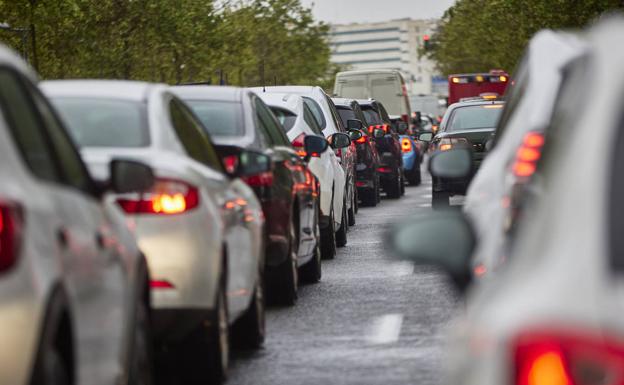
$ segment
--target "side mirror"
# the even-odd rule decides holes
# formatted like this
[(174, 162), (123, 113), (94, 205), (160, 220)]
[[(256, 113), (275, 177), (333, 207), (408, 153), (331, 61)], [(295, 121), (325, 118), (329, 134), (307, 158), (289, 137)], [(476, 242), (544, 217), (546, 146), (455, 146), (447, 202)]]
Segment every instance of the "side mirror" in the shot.
[(347, 132), (349, 132), (349, 136), (352, 141), (355, 141), (361, 138), (362, 138), (363, 134), (359, 129), (352, 129)]
[(459, 290), (463, 292), (471, 282), (471, 269), (470, 262), (476, 243), (475, 232), (462, 211), (452, 210), (444, 211), (428, 212), (403, 223), (394, 226), (390, 234), (390, 244), (394, 252), (399, 258), (412, 261), (420, 265), (432, 265), (440, 268), (450, 276)]
[(337, 149), (339, 149), (347, 147), (351, 144), (351, 140), (347, 134), (341, 133), (335, 133), (330, 137), (330, 141), (332, 145), (332, 148)]
[(418, 135), (418, 140), (424, 142), (431, 142), (433, 138), (433, 133), (431, 132), (423, 132)]
[(458, 148), (445, 151), (440, 151), (433, 154), (429, 162), (429, 171), (432, 176), (445, 179), (461, 179), (469, 177), (473, 169), (473, 160), (472, 151), (467, 148)]
[(237, 156), (237, 162), (231, 175), (237, 177), (257, 175), (271, 170), (271, 158), (267, 155), (260, 152), (249, 150), (242, 150)]
[(373, 137), (377, 139), (382, 138), (385, 136), (385, 131), (382, 129), (374, 129), (373, 133)]
[(136, 192), (143, 192), (152, 188), (155, 182), (153, 171), (150, 167), (138, 161), (115, 159), (110, 162), (110, 178), (109, 187), (114, 193), (122, 194)]
[(399, 121), (398, 123), (397, 121), (397, 132), (401, 135), (405, 135), (408, 129), (408, 124), (403, 121)]
[(329, 148), (329, 142), (324, 138), (319, 136), (313, 135), (308, 135), (304, 137), (304, 149), (306, 153), (306, 160), (309, 160), (310, 157), (319, 157), (323, 153)]
[(364, 125), (363, 125), (362, 121), (354, 119), (351, 119), (347, 120), (347, 128), (350, 130), (359, 130), (363, 129)]

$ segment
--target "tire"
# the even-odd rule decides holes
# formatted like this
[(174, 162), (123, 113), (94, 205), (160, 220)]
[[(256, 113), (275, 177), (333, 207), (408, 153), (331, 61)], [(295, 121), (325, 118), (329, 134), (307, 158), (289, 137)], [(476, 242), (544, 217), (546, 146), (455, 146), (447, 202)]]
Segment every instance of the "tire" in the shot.
[(406, 195), (405, 194), (405, 176), (403, 171), (401, 171), (400, 182), (400, 196)]
[(308, 283), (316, 283), (320, 282), (322, 275), (321, 253), (320, 242), (320, 231), (317, 224), (317, 244), (314, 250), (314, 254), (311, 260), (300, 268), (300, 276), (303, 282)]
[(334, 259), (336, 252), (336, 240), (334, 222), (334, 218), (333, 203), (332, 206), (329, 220), (329, 224), (326, 229), (321, 230), (321, 255), (322, 259)]
[(34, 375), (30, 385), (69, 385), (72, 383), (69, 376), (68, 366), (59, 350), (56, 346), (52, 345), (44, 347), (45, 351), (40, 356), (44, 361), (39, 363), (37, 371)]
[(129, 372), (129, 384), (150, 385), (154, 382), (153, 378), (153, 368), (150, 325), (149, 314), (149, 309), (141, 297), (135, 311), (131, 357)]
[(450, 206), (449, 199), (449, 193), (447, 192), (442, 191), (438, 192), (434, 191), (432, 193), (432, 205), (433, 209), (444, 209), (449, 207)]
[(400, 174), (398, 174), (393, 180), (389, 182), (388, 189), (387, 187), (386, 191), (388, 198), (393, 199), (399, 199), (401, 195), (401, 181)]
[(416, 166), (415, 164), (415, 169), (410, 173), (407, 176), (408, 181), (411, 187), (412, 186), (417, 186), (421, 184), (421, 172), (420, 167)]
[(347, 242), (347, 231), (348, 227), (347, 220), (348, 220), (347, 215), (346, 202), (343, 203), (342, 218), (340, 227), (336, 233), (336, 246), (338, 247), (342, 247), (346, 246)]
[(195, 331), (188, 336), (180, 348), (178, 355), (178, 372), (183, 384), (219, 384), (226, 380), (229, 363), (229, 332), (227, 302), (225, 292), (225, 283), (223, 279), (217, 297), (217, 303), (209, 322), (204, 322), (197, 327)]
[(378, 189), (376, 186), (375, 188), (363, 192), (362, 195), (362, 203), (364, 206), (371, 207), (376, 207), (378, 202)]
[[(359, 210), (359, 194), (356, 186), (355, 185), (353, 186), (354, 192), (354, 213), (357, 214)], [(355, 225), (355, 221), (354, 219), (354, 223)]]
[(260, 272), (255, 286), (251, 303), (245, 313), (233, 326), (233, 336), (237, 346), (249, 349), (259, 349), (263, 344), (266, 336), (265, 317), (265, 308), (264, 287), (262, 275)]
[(355, 197), (355, 191), (354, 194), (354, 198), (353, 198), (351, 207), (348, 211), (348, 225), (350, 226), (354, 226), (356, 223), (355, 212), (356, 212), (355, 208), (357, 200)]
[(281, 305), (292, 306), (296, 303), (298, 296), (298, 268), (297, 264), (299, 240), (293, 221), (291, 220), (289, 228), (290, 249), (288, 255), (288, 260), (281, 264), (278, 268), (278, 280), (276, 288), (277, 291), (275, 296)]

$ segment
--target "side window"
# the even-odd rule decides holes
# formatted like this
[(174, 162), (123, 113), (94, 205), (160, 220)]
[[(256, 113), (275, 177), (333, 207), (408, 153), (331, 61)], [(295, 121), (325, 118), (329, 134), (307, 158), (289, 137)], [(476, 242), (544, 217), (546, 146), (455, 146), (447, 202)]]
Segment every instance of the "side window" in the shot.
[(255, 109), (259, 124), (264, 132), (266, 133), (270, 140), (274, 145), (285, 146), (290, 146), (290, 143), (284, 133), (282, 128), (279, 127), (279, 122), (275, 118), (272, 113), (260, 98), (255, 98)]
[(326, 122), (323, 111), (322, 110), (319, 104), (314, 100), (308, 97), (303, 97), (305, 104), (308, 106), (317, 122), (319, 127), (320, 127), (321, 131), (325, 129), (326, 127)]
[(184, 104), (176, 99), (172, 99), (169, 104), (171, 120), (173, 126), (183, 146), (191, 158), (212, 168), (218, 171), (223, 172), (222, 164), (207, 134), (204, 129), (191, 112)]
[(337, 130), (340, 132), (344, 132), (345, 130), (342, 124), (342, 122), (337, 112), (336, 108), (334, 104), (329, 97), (326, 96), (326, 100), (329, 106), (330, 111), (335, 125)]
[(322, 136), (322, 130), (319, 126), (317, 121), (307, 104), (304, 103), (304, 119), (305, 121), (312, 130), (317, 134)]
[(40, 113), (47, 129), (55, 153), (65, 178), (67, 184), (80, 190), (87, 191), (91, 190), (91, 180), (86, 168), (77, 150), (75, 145), (71, 140), (66, 130), (61, 124), (49, 105), (39, 91), (31, 88), (31, 94)]
[(28, 168), (32, 171), (35, 176), (48, 181), (59, 182), (60, 177), (46, 139), (45, 132), (36, 110), (27, 94), (26, 90), (16, 74), (6, 69), (0, 69), (0, 102), (2, 106), (2, 110), (7, 120), (7, 124)]

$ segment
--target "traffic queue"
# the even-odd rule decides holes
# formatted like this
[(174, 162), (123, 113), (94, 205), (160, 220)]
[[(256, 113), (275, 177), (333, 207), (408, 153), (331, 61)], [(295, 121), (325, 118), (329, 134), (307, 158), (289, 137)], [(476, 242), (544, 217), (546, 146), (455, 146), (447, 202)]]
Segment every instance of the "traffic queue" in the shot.
[[(437, 266), (449, 276), (466, 304), (451, 327), (445, 383), (542, 385), (549, 384), (622, 384), (624, 380), (624, 330), (621, 319), (624, 256), (621, 230), (623, 185), (621, 176), (624, 165), (624, 122), (621, 96), (624, 91), (624, 51), (618, 49), (624, 36), (624, 18), (612, 16), (604, 18), (587, 30), (578, 32), (543, 30), (532, 38), (506, 92), (504, 108), (491, 108), (500, 116), (493, 120), (484, 109), (497, 103), (490, 101), (459, 101), (448, 108), (437, 136), (423, 132), (420, 137), (438, 148), (430, 155), (428, 168), (434, 179), (434, 192), (445, 192), (447, 207), (449, 194), (466, 194), (462, 210), (432, 210), (397, 226), (390, 236), (397, 256), (420, 264)], [(470, 129), (490, 132), (487, 142), (488, 155), (484, 158), (477, 147), (485, 140), (471, 141), (465, 133)], [(451, 192), (442, 186), (460, 186)]]
[(19, 56), (0, 46), (0, 131), (2, 151), (0, 195), (0, 329), (13, 332), (0, 334), (0, 384), (152, 384), (154, 359), (166, 350), (176, 377), (185, 384), (220, 383), (226, 378), (231, 347), (260, 348), (265, 340), (265, 304), (296, 305), (299, 283), (318, 283), (322, 276), (322, 259), (334, 259), (337, 247), (347, 246), (349, 227), (355, 225), (359, 205), (377, 206), (383, 193), (393, 200), (404, 195), (406, 182), (420, 184), (420, 173), (405, 173), (403, 156), (409, 152), (412, 164), (420, 165), (419, 147), (410, 139), (410, 147), (400, 143), (409, 123), (406, 114), (390, 117), (382, 101), (365, 96), (332, 99), (320, 86), (242, 88), (199, 85), (174, 86), (131, 81), (99, 80), (40, 80)]

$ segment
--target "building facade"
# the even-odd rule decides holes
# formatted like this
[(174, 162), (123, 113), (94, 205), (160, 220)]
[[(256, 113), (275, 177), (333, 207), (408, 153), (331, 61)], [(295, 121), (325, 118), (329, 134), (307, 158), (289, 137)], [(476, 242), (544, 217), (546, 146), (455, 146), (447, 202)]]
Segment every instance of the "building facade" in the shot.
[(411, 95), (440, 93), (445, 87), (436, 86), (437, 74), (431, 61), (424, 57), (419, 57), (419, 49), (424, 45), (424, 39), (432, 34), (436, 26), (437, 20), (423, 20), (401, 19), (387, 22), (338, 25), (333, 25), (330, 32), (330, 45), (332, 52), (332, 62), (343, 65), (349, 70), (384, 69), (396, 69), (401, 71), (408, 85), (408, 90)]

